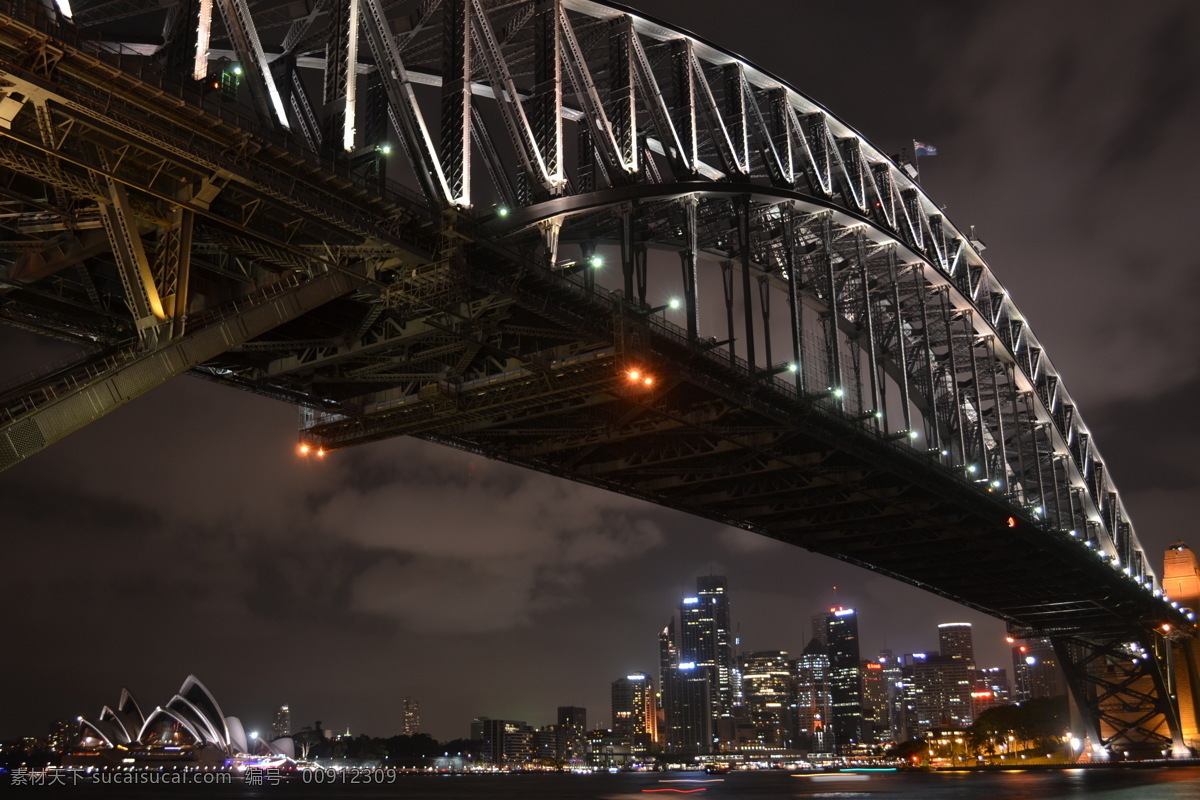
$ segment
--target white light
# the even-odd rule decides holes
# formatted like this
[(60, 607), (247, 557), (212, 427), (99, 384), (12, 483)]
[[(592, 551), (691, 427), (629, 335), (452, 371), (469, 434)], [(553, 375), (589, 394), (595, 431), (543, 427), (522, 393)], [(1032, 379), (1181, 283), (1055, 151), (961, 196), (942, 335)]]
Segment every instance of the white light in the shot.
[(668, 302), (668, 307), (672, 310), (676, 310), (680, 309), (682, 304), (679, 298), (671, 298)]
[(73, 17), (73, 15), (69, 0), (56, 0), (56, 4), (60, 13), (65, 17), (69, 19)]
[(976, 473), (977, 469), (976, 465), (972, 464), (967, 466), (967, 472), (971, 474), (972, 474)]
[(686, 597), (681, 601), (685, 605), (689, 605), (696, 604), (700, 601), (698, 597)]
[(788, 370), (793, 373), (797, 373), (799, 370), (799, 365), (795, 363), (790, 363), (788, 366)]
[(347, 34), (346, 61), (346, 90), (343, 117), (342, 146), (345, 151), (352, 152), (355, 146), (355, 130), (357, 89), (357, 62), (359, 19), (359, 0), (352, 0), (349, 5), (349, 17), (346, 30)]
[(208, 76), (208, 53), (211, 36), (211, 27), (213, 7), (213, 0), (200, 0), (198, 16), (198, 26), (196, 40), (196, 49), (193, 62), (193, 79), (202, 80)]

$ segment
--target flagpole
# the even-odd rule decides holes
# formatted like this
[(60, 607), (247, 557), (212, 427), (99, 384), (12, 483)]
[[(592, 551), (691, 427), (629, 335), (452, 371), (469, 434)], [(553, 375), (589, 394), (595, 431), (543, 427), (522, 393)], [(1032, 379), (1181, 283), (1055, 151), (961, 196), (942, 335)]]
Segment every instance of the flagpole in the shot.
[(920, 171), (919, 164), (919, 151), (916, 140), (912, 140), (913, 163), (915, 174), (914, 179), (919, 185), (920, 181), (919, 173)]

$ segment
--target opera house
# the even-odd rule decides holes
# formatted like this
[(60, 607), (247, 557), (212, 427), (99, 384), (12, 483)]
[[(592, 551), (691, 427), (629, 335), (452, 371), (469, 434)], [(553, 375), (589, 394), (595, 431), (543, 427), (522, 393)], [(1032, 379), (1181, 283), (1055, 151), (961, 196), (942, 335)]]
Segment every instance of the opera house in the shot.
[(188, 676), (178, 692), (165, 704), (146, 714), (132, 694), (123, 688), (115, 708), (106, 705), (95, 720), (79, 717), (78, 745), (63, 759), (63, 766), (105, 769), (140, 768), (216, 768), (233, 767), (259, 758), (294, 759), (294, 741), (287, 737), (268, 742), (258, 738), (249, 739), (238, 717), (225, 716), (215, 698), (195, 676)]

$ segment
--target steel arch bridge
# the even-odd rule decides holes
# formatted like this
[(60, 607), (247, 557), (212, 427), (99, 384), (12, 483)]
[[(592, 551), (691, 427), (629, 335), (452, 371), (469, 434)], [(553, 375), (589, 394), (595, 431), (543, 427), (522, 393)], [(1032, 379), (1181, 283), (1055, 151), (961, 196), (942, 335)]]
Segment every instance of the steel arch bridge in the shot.
[(0, 469), (6, 469), (175, 375), (189, 373), (300, 406), (300, 449), (313, 455), (401, 434), (418, 436), (721, 521), (885, 573), (1006, 620), (1016, 633), (1052, 639), (1086, 730), (1098, 750), (1152, 753), (1198, 745), (1194, 703), (1176, 703), (1177, 686), (1197, 683), (1194, 614), (1163, 593), (1089, 431), (1047, 354), (970, 237), (947, 220), (906, 169), (792, 86), (712, 44), (621, 6), (588, 0), (92, 0), (27, 1), (0, 12), (0, 322), (78, 345), (81, 356), (0, 393)]

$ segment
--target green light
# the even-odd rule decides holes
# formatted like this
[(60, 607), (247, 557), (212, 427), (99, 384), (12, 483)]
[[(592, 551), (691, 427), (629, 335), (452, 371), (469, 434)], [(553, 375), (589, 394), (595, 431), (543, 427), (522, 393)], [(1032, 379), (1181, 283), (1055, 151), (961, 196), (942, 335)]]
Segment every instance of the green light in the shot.
[(588, 265), (594, 268), (598, 268), (602, 267), (604, 262), (602, 257), (598, 254), (594, 254), (588, 258)]
[(502, 218), (508, 216), (510, 210), (505, 206), (499, 206), (497, 209), (497, 215)]
[(239, 65), (235, 65), (232, 69), (233, 75), (239, 75), (243, 74), (243, 68)]
[(832, 395), (836, 398), (841, 399), (844, 395), (844, 391), (841, 387), (831, 389)]
[(788, 366), (788, 370), (792, 373), (797, 373), (799, 370), (799, 365), (795, 363), (790, 363)]
[(390, 143), (384, 143), (376, 147), (377, 152), (386, 155), (390, 153), (392, 149)]

